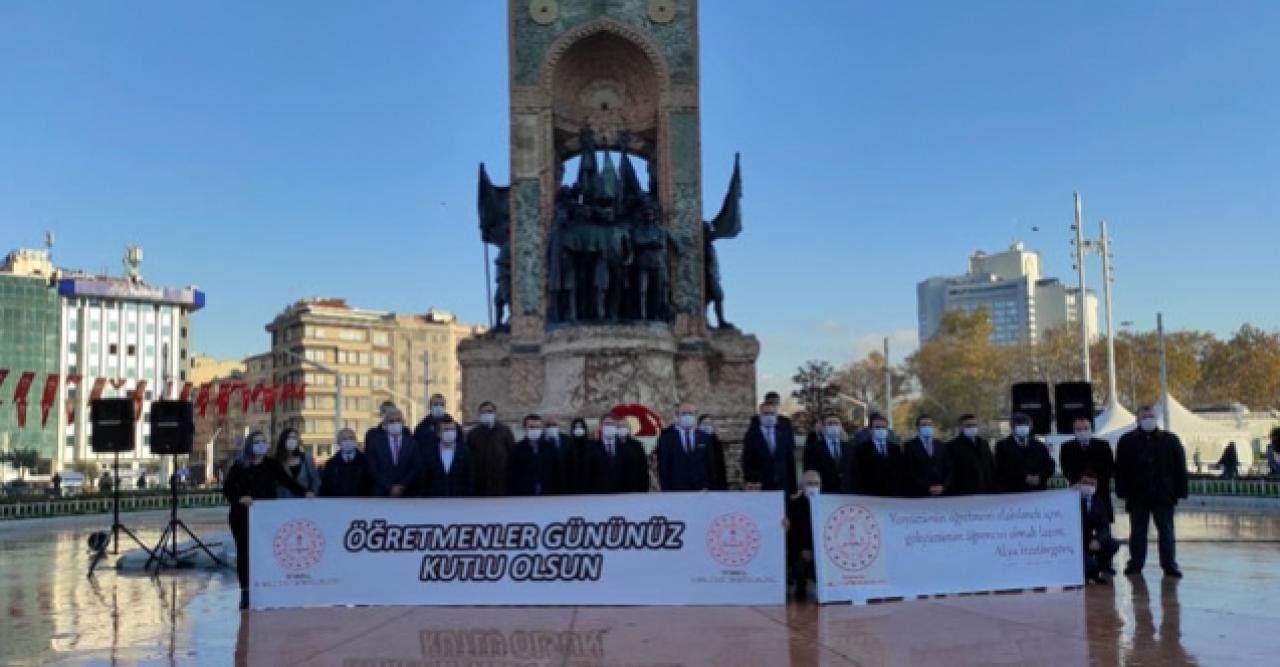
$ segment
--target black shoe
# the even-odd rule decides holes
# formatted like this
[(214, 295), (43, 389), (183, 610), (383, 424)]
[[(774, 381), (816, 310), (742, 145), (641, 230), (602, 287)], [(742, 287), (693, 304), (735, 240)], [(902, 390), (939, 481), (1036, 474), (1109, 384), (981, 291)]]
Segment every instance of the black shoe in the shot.
[(1164, 576), (1170, 578), (1179, 579), (1183, 578), (1183, 574), (1178, 568), (1174, 567), (1175, 568), (1164, 568)]
[(1126, 575), (1137, 575), (1141, 574), (1141, 567), (1129, 566), (1125, 568), (1124, 573)]

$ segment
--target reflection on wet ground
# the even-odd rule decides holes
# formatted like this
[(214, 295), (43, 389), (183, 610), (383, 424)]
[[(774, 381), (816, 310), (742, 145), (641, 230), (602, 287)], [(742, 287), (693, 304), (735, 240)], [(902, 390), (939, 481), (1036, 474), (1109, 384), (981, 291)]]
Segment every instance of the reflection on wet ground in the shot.
[[(1093, 665), (1269, 664), (1277, 658), (1280, 607), (1273, 602), (1280, 585), (1280, 511), (1269, 514), (1185, 513), (1178, 517), (1184, 581), (1161, 580), (1153, 563), (1143, 578), (1118, 578), (1114, 584), (1075, 591), (940, 598), (856, 607), (803, 604), (757, 608), (331, 608), (240, 613), (233, 572), (184, 572), (153, 578), (101, 569), (92, 581), (86, 578), (86, 536), (110, 521), (99, 517), (0, 524), (0, 598), (7, 604), (7, 621), (0, 625), (0, 664), (399, 665), (780, 665), (993, 665), (1032, 664)], [(166, 516), (151, 512), (126, 517), (145, 542), (155, 540)], [(222, 529), (223, 511), (200, 510), (183, 516), (197, 533)], [(1127, 518), (1117, 520), (1117, 534), (1127, 534)]]

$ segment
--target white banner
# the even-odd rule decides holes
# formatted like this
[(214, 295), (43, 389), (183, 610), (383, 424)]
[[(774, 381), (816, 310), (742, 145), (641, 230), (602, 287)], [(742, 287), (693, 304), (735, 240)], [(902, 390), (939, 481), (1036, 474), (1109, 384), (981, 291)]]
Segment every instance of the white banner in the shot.
[(1079, 493), (1070, 489), (1027, 493), (916, 499), (895, 499), (860, 496), (822, 495), (811, 501), (819, 602), (865, 601), (875, 599), (1041, 587), (1076, 586), (1084, 584)]
[(250, 509), (250, 598), (253, 608), (354, 605), (781, 605), (785, 601), (784, 504), (780, 493), (693, 492), (679, 493), (465, 499), (295, 499), (257, 502)]

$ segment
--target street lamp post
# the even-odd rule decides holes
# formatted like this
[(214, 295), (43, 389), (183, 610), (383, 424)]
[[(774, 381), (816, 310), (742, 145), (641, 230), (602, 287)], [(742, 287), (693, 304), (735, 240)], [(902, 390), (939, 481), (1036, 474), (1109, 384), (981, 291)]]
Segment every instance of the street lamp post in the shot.
[(335, 380), (335, 420), (334, 437), (343, 426), (342, 414), (343, 408), (343, 383), (341, 374), (336, 370), (319, 362), (314, 361), (287, 349), (282, 351), (291, 358), (302, 364), (309, 364), (323, 372), (333, 375)]

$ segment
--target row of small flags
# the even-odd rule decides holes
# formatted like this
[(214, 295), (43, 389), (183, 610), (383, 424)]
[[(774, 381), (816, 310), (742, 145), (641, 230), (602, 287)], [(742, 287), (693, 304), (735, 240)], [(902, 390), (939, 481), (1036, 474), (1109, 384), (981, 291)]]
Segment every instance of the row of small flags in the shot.
[[(291, 383), (251, 384), (243, 382), (227, 381), (215, 383), (203, 383), (197, 387), (191, 382), (182, 383), (178, 399), (193, 401), (197, 418), (205, 418), (211, 399), (218, 417), (226, 417), (232, 400), (238, 395), (242, 412), (247, 412), (251, 407), (260, 403), (266, 412), (273, 412), (276, 401), (301, 400), (305, 398), (306, 385)], [(56, 401), (60, 383), (66, 386), (84, 386), (87, 380), (80, 375), (51, 373), (46, 375), (40, 402), (41, 414), (40, 428), (46, 428), (50, 412)], [(26, 429), (28, 398), (37, 375), (36, 371), (22, 371), (18, 376), (12, 400), (17, 413), (18, 428)], [(125, 387), (127, 378), (93, 377), (88, 399), (89, 403), (101, 398), (108, 384), (117, 391)], [(126, 395), (134, 401), (135, 419), (140, 419), (148, 381), (144, 379), (138, 381), (132, 389), (126, 391)], [(75, 421), (77, 401), (68, 398), (65, 406), (68, 424)], [(0, 404), (4, 403), (2, 391), (10, 373), (10, 369), (0, 369)], [(171, 396), (175, 385), (174, 381), (168, 381), (163, 396)]]

